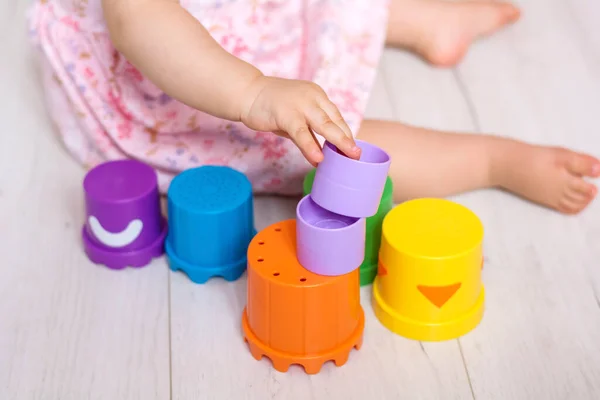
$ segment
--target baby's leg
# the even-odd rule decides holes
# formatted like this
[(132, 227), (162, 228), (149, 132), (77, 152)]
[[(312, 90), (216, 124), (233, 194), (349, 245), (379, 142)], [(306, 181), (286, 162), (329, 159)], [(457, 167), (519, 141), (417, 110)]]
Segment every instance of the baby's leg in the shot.
[(491, 34), (507, 24), (517, 21), (521, 13), (516, 7), (508, 3), (490, 0), (469, 0), (454, 2), (450, 2), (443, 0), (391, 0), (387, 37), (387, 42), (389, 46), (407, 49), (415, 52), (432, 64), (440, 66), (451, 66), (460, 61), (473, 41), (480, 37)]
[(360, 138), (386, 149), (392, 156), (391, 174), (395, 187), (395, 201), (400, 202), (408, 199), (426, 197), (444, 197), (481, 188), (499, 187), (539, 204), (570, 214), (579, 212), (591, 202), (597, 193), (596, 187), (583, 178), (600, 176), (600, 161), (594, 157), (560, 148), (536, 146), (513, 140), (487, 135), (456, 134), (416, 128), (395, 122), (366, 120), (363, 124), (359, 133)]

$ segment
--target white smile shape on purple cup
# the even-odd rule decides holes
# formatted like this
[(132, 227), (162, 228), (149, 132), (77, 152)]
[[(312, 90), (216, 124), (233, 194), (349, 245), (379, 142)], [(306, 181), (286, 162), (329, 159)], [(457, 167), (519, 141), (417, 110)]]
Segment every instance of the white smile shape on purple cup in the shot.
[(103, 227), (98, 219), (94, 216), (90, 216), (88, 219), (90, 229), (98, 241), (107, 246), (113, 248), (119, 248), (127, 246), (134, 242), (140, 235), (143, 229), (143, 224), (140, 219), (136, 219), (129, 222), (126, 228), (119, 232), (110, 232)]

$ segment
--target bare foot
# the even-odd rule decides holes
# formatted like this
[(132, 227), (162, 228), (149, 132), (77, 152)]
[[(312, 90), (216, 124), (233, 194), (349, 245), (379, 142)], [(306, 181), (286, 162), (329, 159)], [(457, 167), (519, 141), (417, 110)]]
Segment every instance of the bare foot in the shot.
[(529, 200), (554, 209), (567, 214), (576, 214), (583, 210), (595, 197), (597, 193), (597, 187), (584, 179), (600, 177), (600, 161), (594, 157), (562, 148), (537, 146), (514, 141), (499, 140), (497, 145), (493, 147), (492, 166), (492, 180), (499, 186)]
[(508, 24), (516, 22), (520, 16), (520, 10), (512, 4), (498, 1), (482, 0), (451, 2), (440, 0), (392, 0), (388, 30), (387, 41), (389, 45), (407, 49), (415, 52), (431, 64), (438, 66), (448, 67), (457, 64), (467, 52), (472, 42), (479, 38), (489, 35)]
[(389, 121), (366, 120), (361, 125), (360, 138), (385, 149), (392, 157), (390, 173), (395, 188), (394, 198), (397, 203), (417, 198), (430, 197), (442, 198), (482, 188), (499, 187), (534, 202), (566, 213), (573, 214), (580, 212), (596, 197), (597, 187), (586, 179), (600, 177), (600, 159), (562, 148), (531, 145), (520, 141), (489, 135), (440, 132)]

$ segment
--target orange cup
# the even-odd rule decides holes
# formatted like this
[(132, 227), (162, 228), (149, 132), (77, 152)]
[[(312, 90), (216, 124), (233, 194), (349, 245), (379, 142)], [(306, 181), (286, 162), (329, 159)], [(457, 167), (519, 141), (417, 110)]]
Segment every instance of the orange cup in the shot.
[(362, 343), (364, 324), (364, 314), (360, 301), (358, 268), (350, 273), (340, 276), (321, 276), (304, 269), (296, 259), (296, 220), (287, 220), (270, 226), (256, 235), (248, 248), (248, 285), (247, 304), (242, 317), (242, 322), (245, 339), (254, 358), (259, 360), (264, 356), (269, 358), (277, 371), (286, 372), (291, 364), (301, 364), (309, 375), (318, 373), (325, 362), (333, 360), (338, 367), (345, 364), (353, 347), (358, 350)]

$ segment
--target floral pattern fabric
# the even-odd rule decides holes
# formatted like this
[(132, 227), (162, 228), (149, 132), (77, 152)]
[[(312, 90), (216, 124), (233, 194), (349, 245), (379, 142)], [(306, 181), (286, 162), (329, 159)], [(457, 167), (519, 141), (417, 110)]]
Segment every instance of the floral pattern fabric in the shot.
[[(165, 193), (172, 178), (183, 170), (203, 165), (225, 165), (246, 173), (256, 193), (297, 194), (301, 192), (301, 183), (310, 166), (292, 142), (270, 133), (252, 131), (241, 124), (222, 120), (193, 109), (171, 98), (149, 81), (112, 46), (102, 14), (101, 0), (36, 0), (29, 13), (30, 35), (42, 54), (45, 92), (50, 114), (68, 151), (88, 169), (107, 160), (134, 158), (152, 165), (158, 171), (160, 190)], [(201, 22), (226, 51), (258, 67), (265, 75), (312, 81), (320, 85), (339, 108), (355, 135), (359, 128), (372, 86), (385, 40), (388, 6), (387, 0), (181, 0), (180, 5)], [(198, 93), (207, 97), (211, 93)]]

